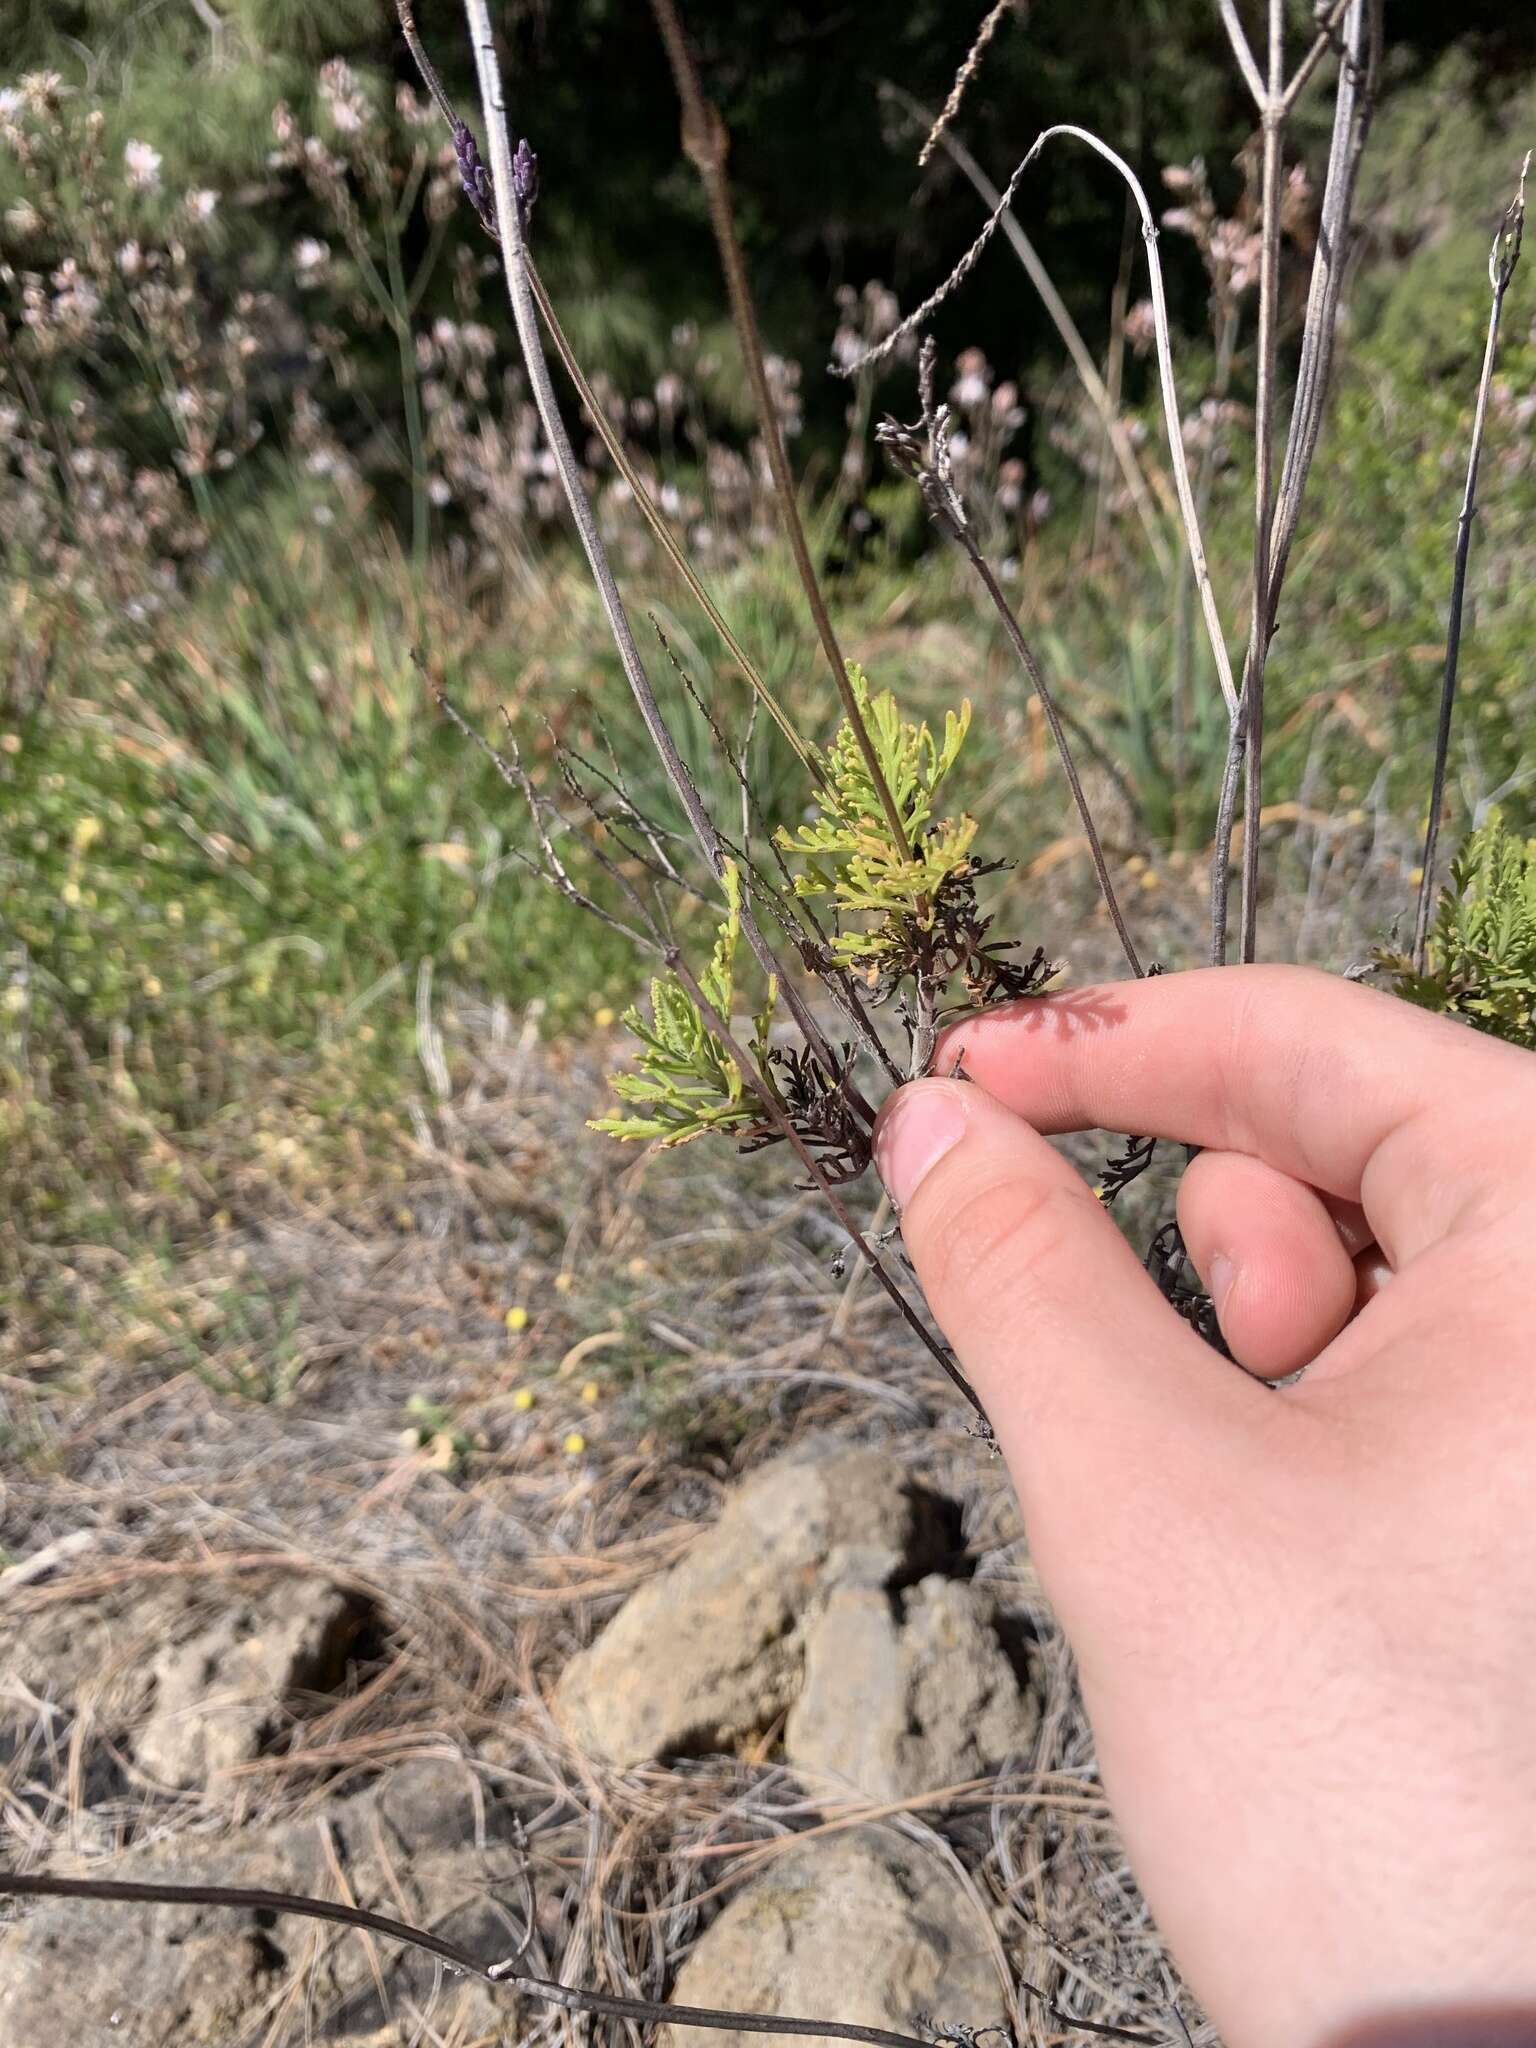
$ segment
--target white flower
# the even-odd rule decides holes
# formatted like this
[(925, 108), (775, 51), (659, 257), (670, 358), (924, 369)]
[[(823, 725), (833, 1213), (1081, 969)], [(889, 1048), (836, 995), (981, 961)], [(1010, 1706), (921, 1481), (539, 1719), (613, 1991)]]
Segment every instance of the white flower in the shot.
[(142, 267), (142, 251), (137, 241), (129, 241), (120, 247), (117, 253), (117, 261), (120, 272), (126, 277), (135, 277)]
[(193, 218), (203, 222), (209, 219), (217, 208), (219, 195), (216, 191), (209, 189), (197, 189), (187, 194), (187, 208)]
[(6, 225), (18, 234), (29, 235), (36, 232), (42, 225), (41, 217), (35, 208), (26, 200), (20, 200), (7, 209), (4, 216)]
[(329, 260), (330, 252), (328, 244), (316, 237), (303, 237), (294, 245), (293, 256), (295, 267), (302, 277), (311, 277)]
[(141, 190), (155, 190), (159, 187), (162, 156), (150, 143), (131, 138), (124, 147), (124, 161), (130, 184)]

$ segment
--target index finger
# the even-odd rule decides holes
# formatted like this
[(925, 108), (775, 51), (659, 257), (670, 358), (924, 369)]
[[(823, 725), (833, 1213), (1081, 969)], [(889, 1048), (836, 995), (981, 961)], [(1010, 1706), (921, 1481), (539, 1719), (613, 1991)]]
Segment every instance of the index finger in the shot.
[(1024, 1000), (951, 1027), (939, 1042), (934, 1071), (962, 1071), (1043, 1133), (1102, 1128), (1250, 1154), (1338, 1199), (1361, 1203), (1383, 1248), (1396, 1262), (1445, 1232), (1476, 1192), (1499, 1174), (1522, 1130), (1527, 1150), (1536, 1109), (1536, 1063), (1528, 1055), (1386, 994), (1312, 970), (1279, 965), (1196, 970)]

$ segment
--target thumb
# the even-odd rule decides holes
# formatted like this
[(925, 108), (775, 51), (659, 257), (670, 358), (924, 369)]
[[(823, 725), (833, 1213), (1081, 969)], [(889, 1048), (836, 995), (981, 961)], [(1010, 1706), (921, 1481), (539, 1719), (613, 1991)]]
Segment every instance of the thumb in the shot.
[(1222, 1436), (1245, 1425), (1269, 1397), (1195, 1335), (1166, 1302), (1105, 1210), (1067, 1161), (1031, 1127), (972, 1083), (932, 1078), (908, 1085), (887, 1101), (876, 1129), (876, 1159), (930, 1307), (988, 1411), (1018, 1485), (1037, 1545), (1051, 1523), (1090, 1504), (1101, 1515), (1108, 1495), (1125, 1503), (1149, 1478), (1166, 1490), (1188, 1466), (1205, 1472)]

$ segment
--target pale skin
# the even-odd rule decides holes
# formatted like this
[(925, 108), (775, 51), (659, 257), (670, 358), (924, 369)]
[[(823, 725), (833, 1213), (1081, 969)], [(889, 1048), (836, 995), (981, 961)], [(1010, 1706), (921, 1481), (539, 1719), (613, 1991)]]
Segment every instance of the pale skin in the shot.
[[(1536, 1058), (1381, 994), (1298, 968), (1247, 967), (1173, 975), (1031, 1001), (951, 1029), (934, 1065), (969, 1077), (913, 1083), (882, 1111), (876, 1153), (930, 1306), (987, 1407), (1022, 1503), (1033, 1557), (1075, 1649), (1107, 1787), (1146, 1895), (1185, 1972), (1231, 2048), (1529, 2048), (1536, 2034)], [(1091, 1190), (1043, 1136), (1100, 1127), (1201, 1146), (1179, 1192), (1178, 1218), (1239, 1365), (1224, 1360), (1174, 1315)]]

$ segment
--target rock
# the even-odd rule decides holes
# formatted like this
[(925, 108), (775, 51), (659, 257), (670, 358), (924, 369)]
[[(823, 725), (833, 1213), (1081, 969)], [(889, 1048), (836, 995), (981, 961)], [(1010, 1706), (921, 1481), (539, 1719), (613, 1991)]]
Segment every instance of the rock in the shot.
[(744, 1482), (680, 1562), (636, 1591), (593, 1645), (570, 1661), (557, 1688), (557, 1706), (571, 1733), (592, 1756), (616, 1764), (715, 1751), (766, 1727), (792, 1703), (802, 1675), (804, 1626), (833, 1586), (876, 1588), (910, 1581), (943, 1560), (954, 1544), (942, 1504), (913, 1485), (899, 1465), (875, 1451), (858, 1451), (777, 1459)]
[(900, 1799), (976, 1777), (1029, 1749), (1038, 1723), (1038, 1704), (1024, 1687), (998, 1636), (994, 1603), (984, 1587), (934, 1574), (900, 1594), (849, 1586), (835, 1588), (806, 1631), (804, 1683), (785, 1727), (785, 1752), (792, 1766), (806, 1775), (842, 1778), (874, 1800)]
[[(59, 2044), (112, 2044), (112, 2048), (236, 2048), (236, 2044), (306, 2039), (306, 1996), (315, 2040), (333, 2043), (404, 2042), (414, 2031), (399, 2019), (411, 2001), (420, 2010), (433, 1998), (432, 1960), (375, 1939), (372, 1949), (395, 2019), (383, 2008), (364, 1938), (293, 1916), (219, 1909), (47, 1899), (0, 1935), (0, 2040), (9, 2048), (59, 2048)], [(504, 1926), (481, 1891), (471, 1771), (463, 1763), (430, 1759), (402, 1766), (367, 1793), (331, 1802), (314, 1817), (261, 1831), (159, 1844), (90, 1867), (92, 1873), (119, 1879), (230, 1884), (338, 1897), (335, 1867), (340, 1867), (354, 1903), (437, 1930), (474, 1952), (495, 1955), (508, 1945)], [(508, 2006), (485, 1986), (446, 1977), (432, 2009), (433, 2026), (450, 2039), (498, 2038)], [(487, 1829), (493, 1843), (509, 1833), (491, 1802)], [(291, 2026), (266, 2025), (287, 1998)]]
[(154, 1702), (133, 1743), (136, 1762), (156, 1783), (178, 1789), (213, 1785), (223, 1774), (261, 1754), (288, 1703), (300, 1692), (324, 1693), (338, 1684), (365, 1613), (361, 1603), (336, 1585), (320, 1580), (285, 1578), (262, 1592), (238, 1597), (188, 1640), (168, 1643), (153, 1658)]
[[(679, 1974), (672, 1996), (676, 2003), (854, 2023), (914, 2034), (920, 2014), (931, 2014), (946, 2025), (985, 2026), (1003, 2023), (1007, 2007), (979, 1925), (951, 1877), (915, 1846), (872, 1828), (827, 1838), (785, 1855), (734, 1899), (705, 1933)], [(670, 2026), (662, 2031), (662, 2048), (795, 2048), (796, 2037), (774, 2033), (739, 2033)]]

